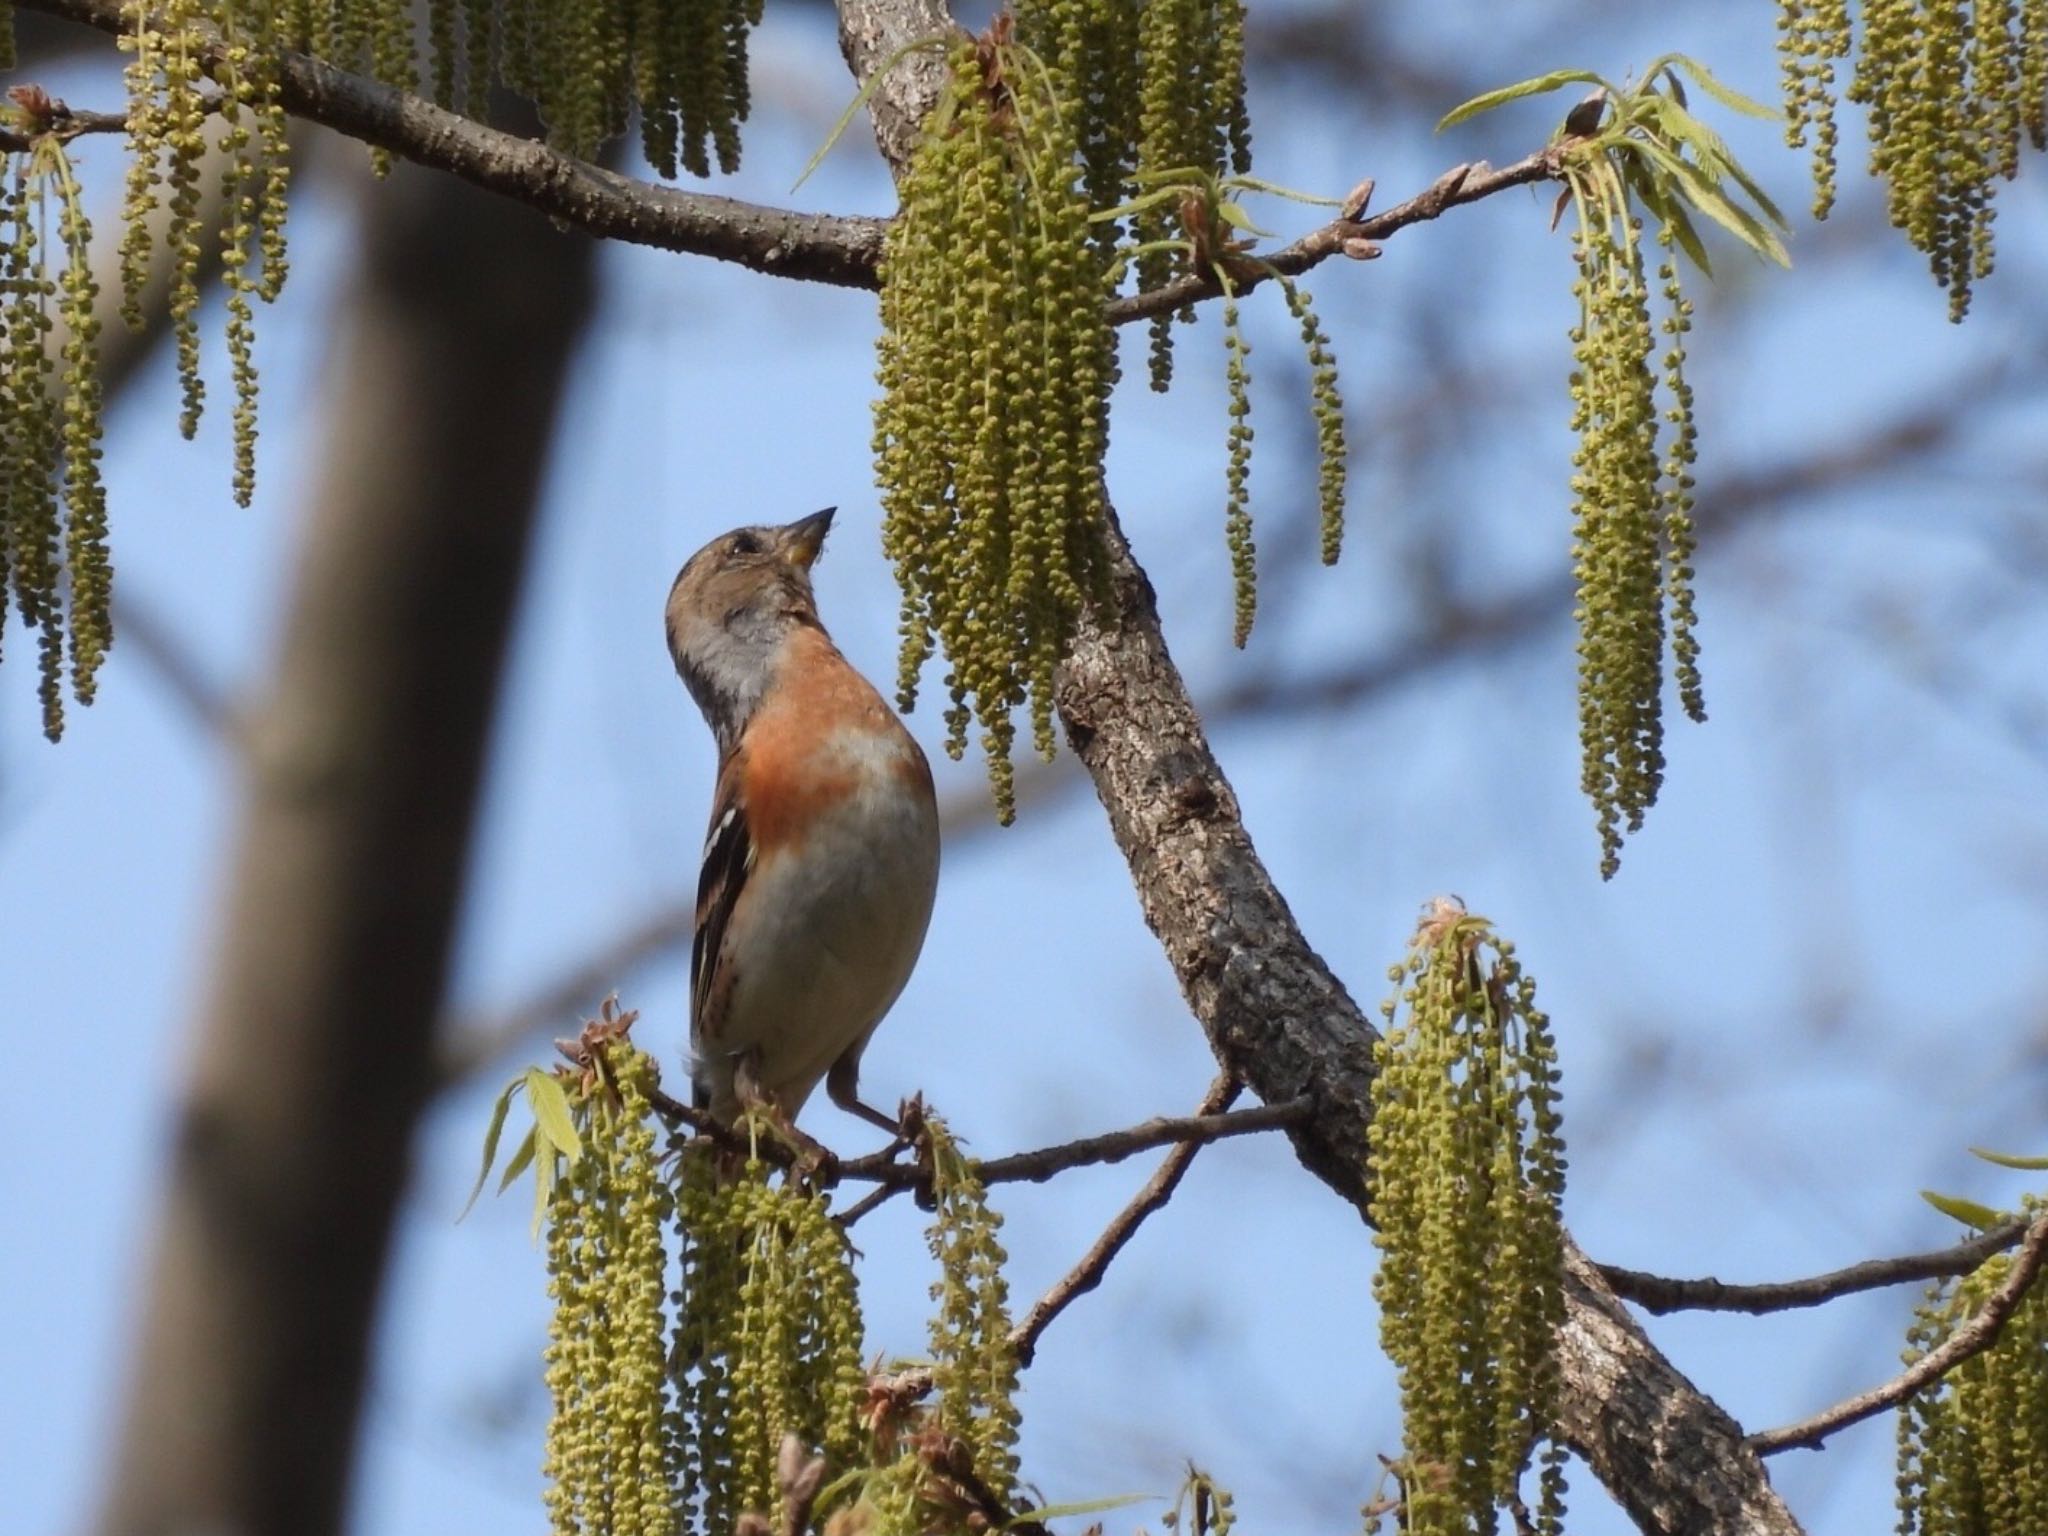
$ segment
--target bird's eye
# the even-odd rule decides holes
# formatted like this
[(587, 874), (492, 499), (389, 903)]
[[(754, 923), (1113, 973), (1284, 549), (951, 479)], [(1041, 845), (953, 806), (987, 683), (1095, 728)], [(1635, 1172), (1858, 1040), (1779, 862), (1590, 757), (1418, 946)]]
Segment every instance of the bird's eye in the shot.
[(758, 556), (764, 552), (764, 546), (758, 535), (748, 529), (733, 534), (730, 547), (733, 554), (744, 556)]

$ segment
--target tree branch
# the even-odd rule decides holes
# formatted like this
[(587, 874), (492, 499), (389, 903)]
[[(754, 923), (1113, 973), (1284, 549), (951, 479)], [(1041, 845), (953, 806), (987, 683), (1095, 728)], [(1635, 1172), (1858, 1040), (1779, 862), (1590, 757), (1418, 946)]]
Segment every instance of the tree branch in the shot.
[[(1035, 1355), (1036, 1345), (1048, 1326), (1075, 1298), (1099, 1286), (1111, 1262), (1147, 1217), (1167, 1203), (1201, 1145), (1209, 1138), (1179, 1143), (1133, 1199), (1106, 1228), (1070, 1272), (1048, 1290), (1008, 1336), (1020, 1366), (1028, 1366)], [(932, 1390), (934, 1378), (929, 1367), (915, 1367), (876, 1381), (871, 1385), (900, 1407), (922, 1399)], [(1177, 1123), (1188, 1124), (1240, 1118), (1224, 1113), (1244, 1086), (1227, 1072), (1215, 1079), (1195, 1114)], [(885, 1188), (861, 1202), (863, 1206), (894, 1191)], [(1175, 1123), (1160, 1119), (1147, 1125)]]
[[(1157, 1117), (1127, 1129), (1082, 1138), (1054, 1146), (974, 1163), (982, 1183), (1042, 1182), (1078, 1166), (1118, 1163), (1134, 1155), (1165, 1145), (1198, 1146), (1222, 1139), (1290, 1126), (1304, 1119), (1312, 1106), (1304, 1099), (1224, 1113), (1205, 1108), (1190, 1117)], [(924, 1176), (916, 1167), (877, 1155), (846, 1162), (839, 1171), (844, 1178), (906, 1188), (916, 1186)]]
[(1599, 1266), (1601, 1274), (1616, 1295), (1657, 1315), (1684, 1310), (1731, 1311), (1760, 1314), (1817, 1306), (1848, 1295), (1899, 1284), (1969, 1274), (1988, 1258), (2021, 1242), (2030, 1232), (2026, 1221), (2016, 1219), (1945, 1249), (1893, 1258), (1868, 1260), (1813, 1277), (1777, 1283), (1729, 1284), (1714, 1278), (1674, 1279), (1608, 1265)]
[[(1028, 1366), (1035, 1356), (1036, 1345), (1046, 1328), (1073, 1300), (1099, 1286), (1111, 1262), (1150, 1215), (1165, 1206), (1204, 1142), (1190, 1139), (1177, 1144), (1130, 1203), (1118, 1214), (1071, 1270), (1039, 1299), (1011, 1334), (1019, 1366)], [(1226, 1073), (1215, 1080), (1196, 1112), (1195, 1121), (1222, 1116), (1239, 1094), (1243, 1085)]]
[[(729, 261), (771, 275), (874, 290), (885, 219), (802, 213), (633, 179), (520, 136), (493, 129), (428, 101), (304, 54), (286, 51), (280, 54), (280, 98), (287, 112), (522, 203), (593, 235)], [(840, 6), (842, 49), (860, 79), (898, 53), (889, 88), (870, 98), (878, 144), (898, 171), (914, 146), (917, 125), (937, 94), (945, 68), (935, 49), (901, 52), (905, 44), (941, 34), (952, 25), (938, 0), (892, 0), (886, 5), (848, 4)], [(1339, 217), (1262, 260), (1271, 271), (1297, 276), (1339, 253), (1377, 255), (1375, 242), (1454, 207), (1558, 175), (1558, 150), (1551, 146), (1498, 171), (1478, 164), (1454, 166), (1423, 192), (1377, 216)], [(1114, 300), (1108, 308), (1111, 322), (1122, 325), (1221, 295), (1215, 276), (1191, 274), (1152, 292)], [(127, 30), (121, 0), (18, 0), (19, 6), (120, 36)], [(209, 77), (221, 65), (227, 45), (206, 32), (197, 60)], [(120, 114), (75, 112), (70, 116), (93, 125), (76, 131), (107, 131), (124, 125)], [(1269, 271), (1249, 266), (1238, 284), (1241, 292), (1269, 278)]]
[[(1452, 208), (1480, 200), (1510, 188), (1558, 178), (1562, 149), (1552, 145), (1497, 171), (1483, 163), (1455, 165), (1421, 193), (1377, 215), (1367, 217), (1359, 206), (1267, 257), (1254, 254), (1232, 278), (1239, 295), (1278, 274), (1296, 277), (1340, 253), (1367, 260), (1379, 255), (1376, 243), (1411, 225), (1432, 220)], [(1108, 308), (1113, 324), (1129, 323), (1220, 296), (1222, 289), (1213, 272), (1187, 274), (1154, 290), (1114, 300)]]
[[(598, 236), (722, 259), (777, 276), (873, 289), (884, 221), (868, 217), (803, 214), (639, 181), (549, 148), (541, 142), (492, 128), (408, 94), (300, 53), (280, 54), (280, 97), (287, 111), (434, 170), (443, 171)], [(127, 30), (121, 0), (19, 0), (22, 6), (119, 36)], [(211, 76), (222, 63), (227, 46), (211, 34), (197, 51), (198, 63)]]
[(2034, 1218), (2005, 1278), (1974, 1315), (1941, 1344), (1891, 1380), (1800, 1422), (1751, 1435), (1747, 1443), (1758, 1455), (1768, 1455), (1794, 1447), (1818, 1449), (1827, 1436), (1902, 1403), (1968, 1359), (1994, 1346), (2008, 1318), (2021, 1302), (2048, 1257), (2048, 1211)]

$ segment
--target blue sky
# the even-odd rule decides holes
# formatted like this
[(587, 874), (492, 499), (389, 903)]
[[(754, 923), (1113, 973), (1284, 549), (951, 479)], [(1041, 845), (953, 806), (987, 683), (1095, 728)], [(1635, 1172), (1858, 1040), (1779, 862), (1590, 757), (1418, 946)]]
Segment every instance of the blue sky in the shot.
[[(1606, 886), (1577, 780), (1570, 628), (1559, 619), (1341, 712), (1219, 719), (1214, 736), (1258, 842), (1307, 933), (1362, 999), (1376, 999), (1425, 898), (1454, 891), (1513, 937), (1556, 1022), (1565, 1061), (1573, 1232), (1595, 1257), (1668, 1273), (1773, 1279), (1949, 1239), (1921, 1186), (2009, 1204), (2025, 1186), (1964, 1156), (1970, 1143), (2042, 1150), (2047, 623), (2041, 618), (2048, 403), (2025, 392), (1988, 401), (1947, 449), (1835, 494), (1793, 497), (1708, 546), (1700, 585), (1711, 723), (1673, 728), (1664, 798)], [(726, 526), (842, 508), (817, 584), (828, 625), (870, 676), (894, 675), (895, 596), (877, 542), (868, 451), (873, 299), (618, 247), (561, 430), (463, 926), (455, 1010), (487, 1017), (694, 883), (713, 753), (660, 643), (660, 602), (681, 559)], [(41, 744), (20, 635), (0, 671), (0, 984), (19, 1053), (0, 1185), (16, 1236), (4, 1280), (0, 1470), (14, 1530), (56, 1534), (88, 1518), (119, 1401), (170, 1100), (214, 931), (234, 810), (234, 762), (124, 646), (61, 749)], [(1249, 651), (1232, 652), (1221, 512), (1221, 347), (1213, 317), (1187, 333), (1174, 393), (1119, 397), (1110, 481), (1197, 697), (1375, 655), (1412, 629), (1428, 572), (1473, 603), (1549, 578), (1566, 560), (1568, 260), (1541, 193), (1510, 194), (1395, 238), (1381, 260), (1312, 279), (1346, 376), (1355, 459), (1345, 562), (1279, 572)], [(1189, 1456), (1237, 1491), (1240, 1516), (1271, 1531), (1348, 1528), (1399, 1428), (1390, 1375), (1376, 1352), (1367, 1233), (1270, 1139), (1214, 1147), (1109, 1276), (1052, 1329), (1027, 1380), (1025, 1468), (1055, 1500), (1171, 1490)], [(952, 841), (925, 962), (866, 1060), (876, 1099), (921, 1088), (980, 1152), (1002, 1152), (1192, 1106), (1213, 1074), (1090, 795), (1066, 763), (1058, 795)], [(1835, 226), (1800, 225), (1789, 276), (1726, 253), (1694, 334), (1705, 496), (1750, 472), (1858, 437), (2002, 355), (2038, 371), (2047, 225), (2037, 156), (2001, 198), (2002, 266), (1962, 329), (1899, 241), (1863, 238), (1875, 193), (1856, 175)], [(354, 1524), (379, 1536), (539, 1532), (541, 1274), (519, 1201), (490, 1204), (456, 1227), (490, 1096), (542, 1041), (442, 1101), (425, 1127), (383, 1320)], [(294, 277), (259, 331), (266, 393), (257, 506), (232, 507), (224, 410), (182, 444), (165, 358), (121, 398), (108, 445), (119, 581), (227, 690), (262, 681), (292, 563), (297, 495), (320, 442), (319, 370), (349, 253), (361, 153), (330, 141), (293, 214)], [(1544, 24), (1468, 3), (1394, 7), (1388, 24), (1412, 56), (1483, 85), (1568, 64), (1619, 74), (1656, 51), (1687, 48), (1757, 95), (1773, 94), (1768, 18), (1718, 6), (1612, 6)], [(1254, 81), (1261, 175), (1336, 196), (1369, 173), (1392, 202), (1464, 156), (1509, 160), (1542, 140), (1556, 113), (1537, 103), (1434, 140), (1426, 119), (1274, 73)], [(1795, 1418), (1891, 1371), (1909, 1297), (1893, 1293), (1783, 1320), (1667, 1318), (1652, 1335), (1747, 1425)], [(735, 195), (845, 211), (887, 211), (888, 185), (854, 133), (793, 199), (786, 190), (848, 96), (827, 26), (773, 5), (756, 47), (757, 114)], [(1313, 509), (1304, 388), (1285, 318), (1254, 302), (1255, 505), (1269, 538)], [(1057, 1277), (1146, 1175), (1137, 1163), (1001, 1193), (1020, 1302)], [(1773, 1476), (1815, 1533), (1863, 1533), (1890, 1520), (1889, 1420), (1773, 1462)], [(872, 1348), (917, 1351), (928, 1275), (914, 1209), (899, 1201), (859, 1229)], [(680, 1062), (685, 965), (680, 955), (618, 979), (647, 1045)], [(1745, 125), (1731, 134), (1788, 207), (1804, 200), (1796, 158)], [(944, 763), (929, 707), (912, 717), (950, 796), (976, 794), (981, 765)], [(1581, 1471), (1575, 1532), (1626, 1529)], [(112, 105), (105, 72), (49, 79), (78, 105)], [(868, 1138), (820, 1104), (814, 1129), (850, 1149)], [(88, 172), (108, 194), (119, 150), (100, 140)], [(1268, 204), (1269, 227), (1307, 228), (1312, 211)]]

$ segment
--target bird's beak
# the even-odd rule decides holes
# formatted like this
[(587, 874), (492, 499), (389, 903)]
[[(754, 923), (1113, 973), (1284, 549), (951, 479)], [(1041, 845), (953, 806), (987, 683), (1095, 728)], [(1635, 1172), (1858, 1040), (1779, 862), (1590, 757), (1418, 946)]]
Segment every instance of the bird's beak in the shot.
[(801, 569), (808, 571), (818, 558), (837, 508), (827, 508), (782, 527), (782, 547), (785, 557)]

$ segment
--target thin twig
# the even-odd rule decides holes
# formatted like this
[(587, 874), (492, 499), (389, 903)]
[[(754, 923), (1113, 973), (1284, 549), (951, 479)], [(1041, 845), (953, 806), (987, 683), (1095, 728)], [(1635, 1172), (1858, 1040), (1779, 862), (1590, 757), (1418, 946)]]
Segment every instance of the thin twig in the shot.
[(1733, 1311), (1760, 1314), (1817, 1306), (1847, 1295), (1884, 1287), (1970, 1273), (1991, 1256), (2019, 1244), (2029, 1231), (2026, 1221), (2017, 1218), (1945, 1249), (1893, 1258), (1868, 1260), (1813, 1277), (1775, 1283), (1729, 1284), (1714, 1278), (1675, 1279), (1607, 1265), (1599, 1266), (1601, 1274), (1617, 1295), (1657, 1315), (1683, 1310)]
[[(1559, 177), (1562, 148), (1551, 145), (1499, 170), (1480, 164), (1462, 164), (1444, 172), (1423, 192), (1376, 215), (1337, 218), (1273, 254), (1248, 265), (1232, 279), (1239, 295), (1275, 275), (1296, 276), (1343, 252), (1364, 258), (1376, 254), (1375, 243), (1413, 224), (1433, 220), (1451, 208), (1474, 202), (1508, 189)], [(1220, 296), (1222, 288), (1213, 271), (1181, 277), (1155, 290), (1116, 300), (1109, 305), (1110, 320), (1117, 324), (1129, 323)]]
[[(1149, 1181), (1108, 1226), (1073, 1269), (1043, 1295), (1009, 1337), (1020, 1366), (1029, 1365), (1045, 1328), (1076, 1298), (1099, 1285), (1108, 1266), (1146, 1217), (1166, 1203), (1198, 1149), (1217, 1137), (1181, 1140)], [(1212, 1084), (1195, 1115), (1175, 1121), (1157, 1119), (1146, 1126), (1212, 1124), (1220, 1120), (1237, 1121), (1260, 1113), (1257, 1109), (1224, 1114), (1244, 1085), (1227, 1072)], [(899, 1409), (923, 1398), (933, 1389), (933, 1372), (927, 1367), (917, 1367), (871, 1381), (871, 1390), (885, 1395)], [(1264, 1108), (1293, 1111), (1287, 1118), (1271, 1123), (1284, 1125), (1308, 1112), (1304, 1101)], [(867, 1207), (876, 1197), (895, 1192), (885, 1187), (860, 1204)]]
[[(1011, 1335), (1019, 1367), (1031, 1364), (1039, 1337), (1056, 1317), (1076, 1298), (1099, 1286), (1111, 1262), (1147, 1218), (1166, 1204), (1204, 1142), (1188, 1139), (1176, 1145), (1130, 1203), (1114, 1218), (1069, 1273), (1042, 1295)], [(1195, 1118), (1214, 1117), (1229, 1109), (1243, 1088), (1234, 1074), (1219, 1074), (1202, 1101)]]
[(2025, 1295), (2048, 1256), (2048, 1211), (2034, 1218), (2004, 1280), (1975, 1313), (1944, 1342), (1893, 1379), (1797, 1423), (1747, 1436), (1747, 1444), (1760, 1456), (1795, 1447), (1818, 1449), (1829, 1435), (1900, 1404), (1965, 1361), (1990, 1348), (1997, 1340), (2006, 1321)]
[[(1311, 1110), (1306, 1099), (1222, 1113), (1204, 1112), (1182, 1117), (1157, 1117), (1127, 1129), (1081, 1138), (1070, 1142), (974, 1163), (976, 1174), (984, 1184), (1045, 1181), (1070, 1168), (1094, 1164), (1110, 1164), (1166, 1144), (1198, 1144), (1298, 1124)], [(892, 1188), (910, 1188), (925, 1176), (916, 1166), (878, 1154), (845, 1162), (837, 1171), (842, 1179), (877, 1182)]]

